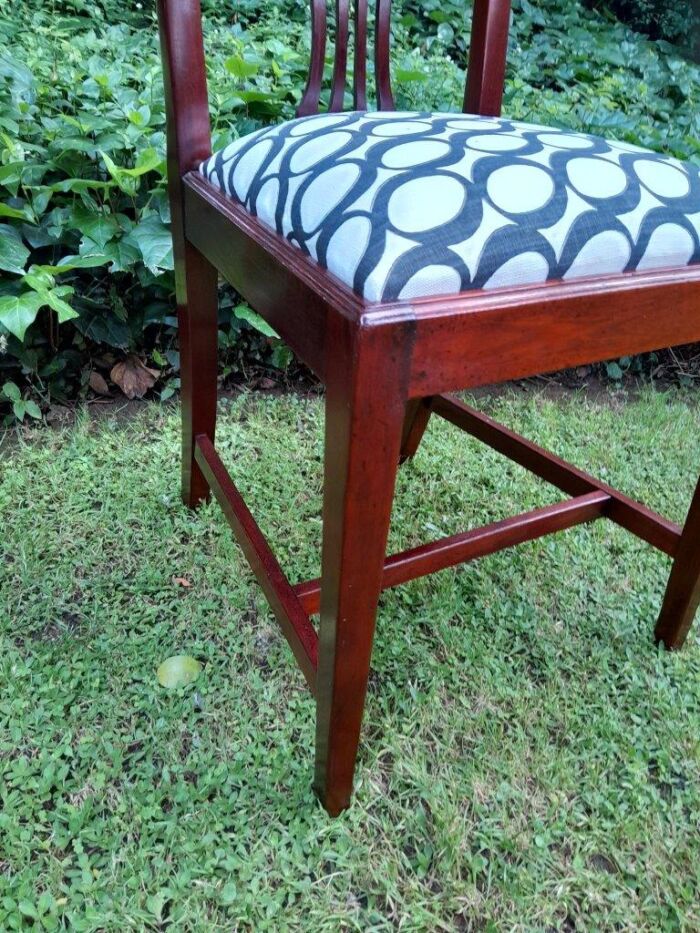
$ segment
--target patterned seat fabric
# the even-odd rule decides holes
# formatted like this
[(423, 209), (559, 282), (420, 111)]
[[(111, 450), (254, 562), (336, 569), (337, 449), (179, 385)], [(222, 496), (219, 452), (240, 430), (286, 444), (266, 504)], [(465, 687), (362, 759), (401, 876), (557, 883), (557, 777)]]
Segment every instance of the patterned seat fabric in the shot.
[(242, 137), (204, 162), (199, 169), (211, 182), (370, 302), (404, 299), (628, 271), (680, 267), (700, 261), (700, 172), (697, 166), (626, 144), (598, 137), (502, 119), (440, 113), (351, 113), (304, 117)]

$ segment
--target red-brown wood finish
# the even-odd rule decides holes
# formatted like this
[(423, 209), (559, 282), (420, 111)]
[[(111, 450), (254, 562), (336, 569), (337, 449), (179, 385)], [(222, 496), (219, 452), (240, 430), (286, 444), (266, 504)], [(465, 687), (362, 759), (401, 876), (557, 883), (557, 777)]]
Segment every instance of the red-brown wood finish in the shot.
[(367, 110), (367, 33), (368, 3), (355, 1), (354, 40), (354, 71), (353, 106), (355, 110), (362, 111)]
[(432, 405), (432, 397), (410, 399), (407, 405), (404, 421), (400, 454), (400, 463), (404, 463), (414, 456), (429, 422)]
[(328, 332), (334, 357), (327, 376), (321, 612), (317, 697), (316, 764), (315, 787), (328, 812), (334, 815), (349, 804), (368, 676), (377, 604), (382, 585), (385, 551), (401, 442), (411, 341), (411, 325), (395, 327), (356, 326), (336, 316)]
[(501, 112), (511, 6), (510, 0), (474, 0), (468, 73), (463, 108), (465, 112), (487, 116), (499, 116)]
[(298, 117), (314, 114), (318, 112), (324, 72), (327, 26), (327, 19), (326, 0), (311, 0), (311, 24), (312, 30), (311, 51), (309, 73), (306, 87), (296, 111)]
[(700, 481), (697, 486), (676, 552), (675, 558), (655, 632), (656, 639), (664, 643), (668, 649), (679, 649), (684, 643), (700, 603)]
[(391, 0), (377, 0), (376, 7), (375, 42), (375, 70), (377, 101), (377, 109), (383, 111), (395, 111), (395, 106), (392, 89), (390, 71), (391, 4)]
[(211, 153), (210, 127), (199, 0), (158, 0), (161, 51), (164, 75), (166, 114), (168, 130), (167, 143), (168, 184), (173, 242), (180, 349), (182, 424), (182, 497), (191, 508), (208, 497), (209, 488), (194, 458), (194, 436), (201, 432), (214, 439), (216, 416), (217, 366), (217, 270), (185, 239), (184, 231), (183, 176)]
[[(323, 70), (327, 40), (327, 15), (326, 0), (311, 0), (312, 42), (309, 74), (306, 87), (296, 111), (297, 117), (318, 113), (323, 83)], [(328, 112), (339, 112), (345, 110), (345, 99), (351, 14), (350, 0), (335, 0), (334, 62), (330, 90)], [(374, 54), (376, 91), (379, 110), (394, 110), (389, 67), (391, 0), (375, 0), (375, 31)], [(368, 0), (354, 0), (353, 35), (353, 105), (355, 110), (365, 110), (367, 106), (367, 34)]]
[[(700, 485), (683, 529), (444, 393), (700, 339), (700, 267), (635, 273), (386, 304), (369, 304), (192, 170), (210, 150), (199, 6), (196, 0), (158, 0), (165, 77), (170, 190), (183, 367), (183, 496), (193, 506), (212, 487), (317, 699), (316, 789), (327, 811), (335, 814), (349, 803), (368, 676), (378, 597), (383, 588), (592, 519), (607, 517), (675, 559), (655, 636), (670, 648), (682, 645), (700, 600)], [(214, 448), (216, 388), (216, 270), (225, 276), (327, 386), (322, 578), (291, 586)], [(397, 464), (415, 454), (432, 412), (473, 435), (574, 498), (386, 558), (385, 551)], [(476, 0), (465, 109), (487, 115), (499, 113), (510, 6), (503, 0)], [(310, 77), (298, 112), (317, 113), (322, 87), (326, 37), (326, 0), (312, 0), (313, 45)], [(389, 0), (376, 0), (375, 66), (380, 108), (393, 109), (389, 73)], [(330, 101), (332, 109), (344, 106), (350, 9), (347, 0), (338, 0), (338, 45)], [(355, 8), (354, 106), (365, 106), (366, 0)], [(321, 608), (318, 638), (308, 617)]]
[(217, 499), (252, 570), (261, 586), (303, 672), (312, 691), (314, 693), (318, 648), (318, 639), (306, 613), (258, 526), (218, 455), (210, 439), (204, 435), (199, 435), (195, 440), (195, 456), (198, 464)]
[(579, 496), (596, 490), (605, 493), (610, 499), (606, 512), (607, 517), (670, 556), (676, 553), (682, 530), (675, 524), (609, 486), (501, 425), (487, 416), (456, 399), (442, 396), (433, 399), (432, 411), (543, 479), (570, 495)]
[[(454, 535), (392, 555), (384, 561), (381, 589), (386, 589), (432, 573), (470, 561), (525, 542), (602, 517), (611, 498), (603, 491), (595, 491), (481, 527), (467, 532)], [(319, 612), (322, 578), (296, 585), (294, 591), (305, 611), (310, 615)]]

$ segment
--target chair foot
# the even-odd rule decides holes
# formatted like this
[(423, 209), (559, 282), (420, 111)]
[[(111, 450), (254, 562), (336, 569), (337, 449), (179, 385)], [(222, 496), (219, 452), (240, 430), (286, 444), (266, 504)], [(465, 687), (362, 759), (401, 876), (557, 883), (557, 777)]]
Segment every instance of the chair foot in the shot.
[(217, 323), (218, 305), (216, 268), (186, 241), (184, 249), (184, 281), (178, 288), (178, 311), (181, 373), (182, 451), (182, 468), (181, 477), (182, 499), (186, 506), (193, 508), (210, 498), (210, 490), (207, 482), (194, 458), (194, 439), (199, 434), (206, 434), (213, 443), (215, 430), (217, 397)]
[(316, 685), (317, 709), (315, 790), (327, 812), (334, 816), (349, 805), (365, 700), (378, 601), (380, 592), (405, 410), (405, 362), (401, 334), (396, 344), (388, 345), (384, 335), (376, 332), (337, 340), (339, 351), (327, 388), (319, 661)]
[(432, 407), (432, 397), (412, 399), (407, 403), (403, 426), (399, 462), (402, 464), (413, 457), (416, 453), (426, 429), (430, 418)]
[(663, 643), (667, 649), (678, 649), (682, 647), (689, 631), (700, 602), (700, 481), (695, 491), (679, 543), (655, 631), (656, 640)]

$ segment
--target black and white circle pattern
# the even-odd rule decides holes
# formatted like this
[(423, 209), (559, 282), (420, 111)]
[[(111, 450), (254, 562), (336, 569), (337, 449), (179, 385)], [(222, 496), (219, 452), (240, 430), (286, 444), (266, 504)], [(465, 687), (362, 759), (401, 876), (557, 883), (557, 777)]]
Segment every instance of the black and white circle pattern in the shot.
[(370, 302), (404, 299), (637, 270), (680, 267), (700, 261), (700, 170), (696, 166), (634, 146), (589, 135), (501, 119), (443, 113), (355, 112), (302, 117), (240, 138), (201, 164), (200, 171), (213, 183)]

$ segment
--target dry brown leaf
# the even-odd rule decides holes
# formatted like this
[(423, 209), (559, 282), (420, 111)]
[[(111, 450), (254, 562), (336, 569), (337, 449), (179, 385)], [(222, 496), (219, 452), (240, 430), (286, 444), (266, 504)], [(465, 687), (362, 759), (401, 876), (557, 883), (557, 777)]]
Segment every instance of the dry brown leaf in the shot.
[(188, 588), (192, 587), (192, 582), (186, 578), (182, 577), (174, 577), (173, 582), (177, 585)]
[(140, 398), (153, 386), (160, 373), (156, 370), (148, 368), (136, 355), (130, 354), (125, 360), (118, 363), (113, 367), (110, 373), (110, 378), (129, 399)]
[(106, 381), (102, 375), (94, 369), (90, 374), (89, 383), (90, 388), (97, 394), (102, 395), (109, 395), (110, 391)]

